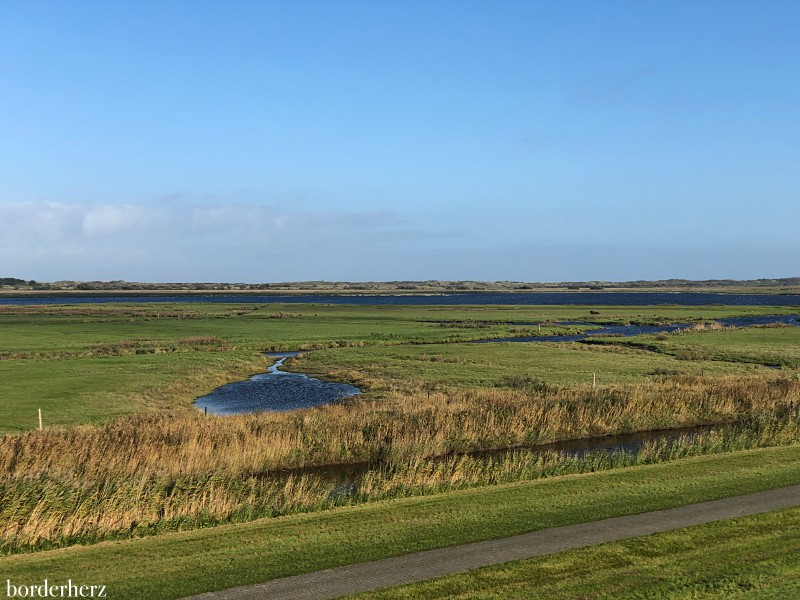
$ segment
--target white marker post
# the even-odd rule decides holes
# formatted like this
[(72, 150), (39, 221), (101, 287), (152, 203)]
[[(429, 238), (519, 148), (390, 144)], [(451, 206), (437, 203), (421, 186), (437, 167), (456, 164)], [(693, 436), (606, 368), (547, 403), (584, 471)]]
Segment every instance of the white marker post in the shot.
[(40, 431), (44, 430), (43, 429), (42, 418), (42, 412), (40, 407), (38, 410), (39, 430)]

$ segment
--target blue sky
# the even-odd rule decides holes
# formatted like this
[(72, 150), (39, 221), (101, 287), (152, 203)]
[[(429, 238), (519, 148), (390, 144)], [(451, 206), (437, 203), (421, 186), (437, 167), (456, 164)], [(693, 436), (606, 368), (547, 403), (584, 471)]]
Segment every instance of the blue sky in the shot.
[(228, 281), (454, 279), (555, 281), (684, 278), (748, 278), (798, 275), (800, 212), (800, 6), (797, 2), (673, 1), (419, 1), (47, 2), (0, 2), (0, 275), (39, 279), (123, 279), (143, 281)]

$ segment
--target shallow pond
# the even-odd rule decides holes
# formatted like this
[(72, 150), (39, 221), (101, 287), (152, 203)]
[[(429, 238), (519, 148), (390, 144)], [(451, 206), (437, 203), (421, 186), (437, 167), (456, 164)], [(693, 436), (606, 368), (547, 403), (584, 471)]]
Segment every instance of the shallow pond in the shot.
[(341, 383), (327, 382), (299, 373), (290, 373), (279, 369), (287, 358), (298, 355), (299, 352), (268, 353), (267, 355), (278, 360), (265, 373), (256, 375), (245, 381), (230, 383), (214, 390), (210, 393), (197, 399), (194, 404), (199, 410), (216, 415), (226, 415), (267, 411), (286, 411), (323, 405), (362, 393), (358, 387)]

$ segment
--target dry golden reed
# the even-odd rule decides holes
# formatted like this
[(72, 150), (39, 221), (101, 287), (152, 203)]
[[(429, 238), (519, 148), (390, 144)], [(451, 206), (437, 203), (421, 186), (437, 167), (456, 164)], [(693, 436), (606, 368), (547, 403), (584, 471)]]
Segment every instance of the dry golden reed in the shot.
[(281, 475), (278, 471), (316, 465), (382, 461), (410, 465), (401, 473), (362, 483), (362, 499), (391, 496), (400, 489), (427, 489), (525, 476), (518, 468), (510, 474), (460, 459), (447, 468), (426, 466), (430, 458), (488, 448), (504, 448), (619, 433), (738, 421), (762, 415), (796, 411), (800, 397), (800, 382), (796, 377), (777, 374), (771, 377), (745, 378), (668, 377), (642, 384), (560, 389), (534, 387), (516, 390), (486, 389), (408, 394), (394, 393), (381, 400), (356, 399), (343, 404), (301, 411), (229, 417), (139, 415), (102, 425), (4, 436), (0, 441), (0, 528), (3, 548), (20, 548), (98, 539), (118, 531), (129, 535), (203, 523), (236, 520), (330, 506), (329, 488), (314, 477)]
[(76, 477), (83, 481), (124, 476), (249, 475), (306, 466), (434, 456), (457, 452), (535, 444), (603, 435), (736, 421), (756, 413), (800, 400), (800, 379), (778, 374), (772, 377), (667, 377), (643, 384), (557, 389), (550, 388), (525, 390), (481, 389), (411, 394), (393, 393), (380, 400), (361, 399), (302, 411), (219, 417), (196, 415), (142, 414), (100, 425), (4, 436), (0, 441), (0, 477), (30, 477), (44, 473), (58, 477)]

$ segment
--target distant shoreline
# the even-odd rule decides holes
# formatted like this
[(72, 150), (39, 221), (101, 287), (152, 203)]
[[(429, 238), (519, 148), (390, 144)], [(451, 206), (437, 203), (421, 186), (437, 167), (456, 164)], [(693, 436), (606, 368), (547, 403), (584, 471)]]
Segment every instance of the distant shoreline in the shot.
[(517, 293), (522, 294), (585, 294), (590, 293), (600, 295), (615, 293), (666, 293), (795, 295), (800, 294), (800, 286), (752, 287), (748, 286), (736, 287), (721, 286), (693, 287), (688, 286), (662, 287), (608, 287), (603, 289), (554, 287), (527, 289), (511, 289), (507, 288), (455, 290), (441, 289), (372, 289), (366, 290), (295, 288), (286, 289), (274, 288), (266, 290), (258, 289), (214, 289), (190, 290), (181, 288), (80, 290), (76, 289), (0, 289), (0, 297), (24, 297), (28, 296), (57, 297), (151, 296), (156, 297), (168, 295), (187, 296), (207, 295), (214, 296), (234, 295), (241, 296), (284, 296), (305, 295), (328, 296), (448, 296), (480, 293), (491, 294)]

